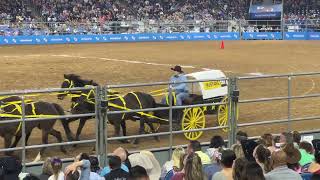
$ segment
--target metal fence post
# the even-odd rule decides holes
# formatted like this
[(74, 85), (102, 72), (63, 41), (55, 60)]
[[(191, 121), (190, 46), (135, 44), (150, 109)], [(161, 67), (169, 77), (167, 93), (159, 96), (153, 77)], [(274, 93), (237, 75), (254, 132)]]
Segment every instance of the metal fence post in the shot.
[(291, 88), (292, 81), (291, 83), (292, 78), (289, 74), (288, 79), (288, 122), (287, 131), (290, 132), (292, 128), (291, 125), (292, 127), (291, 122), (291, 101), (292, 91), (291, 93), (292, 89), (291, 90), (292, 86)]
[(107, 148), (108, 140), (107, 133), (107, 129), (106, 124), (108, 121), (107, 113), (108, 101), (108, 87), (103, 87), (105, 88), (102, 88), (100, 92), (101, 92), (100, 101), (101, 102), (100, 107), (100, 111), (102, 115), (99, 122), (100, 122), (99, 132), (100, 136), (100, 144), (102, 160), (102, 167), (106, 166), (107, 164), (107, 153), (108, 155)]
[(169, 144), (170, 148), (169, 153), (169, 159), (171, 159), (172, 152), (173, 140), (173, 135), (172, 133), (173, 129), (172, 125), (173, 126), (172, 122), (173, 118), (172, 115), (173, 117), (172, 104), (172, 88), (170, 83), (169, 86), (169, 96), (168, 98), (170, 110), (169, 108), (169, 132), (170, 130)]
[(22, 172), (26, 172), (26, 134), (25, 129), (26, 131), (25, 122), (25, 97), (23, 96), (21, 96), (21, 109), (22, 109), (21, 113), (22, 117), (21, 121), (22, 125), (21, 129), (22, 133), (22, 148), (23, 146), (22, 153)]
[(100, 141), (99, 126), (101, 117), (100, 114), (100, 88), (99, 86), (95, 88), (95, 114), (96, 132), (95, 131), (96, 135), (96, 142), (95, 146), (97, 158), (99, 159), (99, 162), (101, 162), (102, 158), (101, 160), (100, 153)]
[(236, 136), (237, 122), (236, 124), (237, 118), (237, 107), (238, 95), (240, 95), (236, 92), (239, 92), (237, 88), (237, 78), (236, 78), (232, 77), (234, 78), (229, 78), (228, 89), (228, 105), (227, 103), (228, 109), (228, 130), (229, 128), (228, 135), (228, 147), (231, 147), (236, 141)]

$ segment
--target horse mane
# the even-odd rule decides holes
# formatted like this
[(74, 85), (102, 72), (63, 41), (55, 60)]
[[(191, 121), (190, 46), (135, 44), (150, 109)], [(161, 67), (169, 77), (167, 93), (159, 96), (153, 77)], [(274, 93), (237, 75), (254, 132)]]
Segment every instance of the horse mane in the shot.
[(81, 84), (82, 86), (89, 85), (95, 86), (99, 86), (98, 83), (94, 82), (96, 81), (83, 79), (82, 78), (80, 75), (72, 74), (66, 74), (64, 75), (65, 77), (66, 78), (73, 81), (77, 84)]

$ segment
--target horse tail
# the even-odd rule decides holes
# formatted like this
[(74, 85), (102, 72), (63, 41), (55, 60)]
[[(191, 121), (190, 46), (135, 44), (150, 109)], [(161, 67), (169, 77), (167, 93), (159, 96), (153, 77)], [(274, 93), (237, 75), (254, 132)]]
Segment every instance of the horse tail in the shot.
[(54, 103), (51, 104), (54, 106), (58, 113), (58, 115), (65, 115), (64, 109), (58, 104)]

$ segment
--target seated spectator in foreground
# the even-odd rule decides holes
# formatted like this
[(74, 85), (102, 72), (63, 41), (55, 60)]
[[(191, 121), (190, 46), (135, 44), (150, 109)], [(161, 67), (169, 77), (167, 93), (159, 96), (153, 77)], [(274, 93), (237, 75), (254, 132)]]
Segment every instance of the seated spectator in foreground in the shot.
[(233, 172), (232, 174), (233, 180), (241, 180), (243, 179), (242, 176), (245, 165), (249, 162), (248, 161), (247, 159), (243, 157), (244, 158), (238, 158), (234, 161), (233, 166)]
[(262, 145), (258, 145), (255, 149), (253, 155), (256, 161), (260, 166), (262, 168), (264, 175), (272, 170), (271, 153), (267, 148)]
[(94, 156), (90, 156), (89, 158), (90, 164), (90, 171), (91, 169), (90, 176), (90, 180), (100, 180), (105, 179), (99, 175), (100, 171), (101, 170), (99, 166), (99, 162), (98, 158)]
[(315, 158), (314, 155), (314, 150), (312, 144), (309, 143), (305, 141), (302, 141), (299, 145), (299, 149), (301, 156), (301, 160), (300, 158), (299, 164), (302, 166), (304, 166), (313, 162)]
[(42, 168), (42, 174), (40, 174), (39, 179), (42, 180), (48, 180), (48, 179), (52, 174), (51, 159), (52, 158), (47, 158), (44, 162)]
[(109, 167), (111, 168), (111, 172), (106, 175), (105, 178), (107, 180), (112, 180), (121, 179), (123, 180), (128, 179), (129, 175), (130, 174), (122, 169), (121, 168), (121, 161), (120, 157), (116, 156), (109, 156)]
[(221, 171), (214, 174), (212, 178), (212, 180), (227, 180), (232, 179), (233, 169), (232, 170), (233, 163), (236, 158), (236, 157), (235, 153), (231, 150), (224, 150), (222, 153), (221, 157), (221, 161), (222, 169)]
[(160, 177), (161, 172), (161, 168), (159, 163), (151, 152), (147, 151), (142, 151), (139, 153), (131, 154), (129, 157), (130, 162), (131, 166), (136, 166), (138, 165), (143, 167), (147, 172), (150, 179), (159, 179)]
[(66, 167), (65, 171), (65, 175), (68, 175), (69, 173), (73, 173), (79, 169), (80, 169), (80, 176), (79, 180), (86, 180), (90, 179), (90, 164), (89, 157), (86, 153), (82, 153), (76, 158), (75, 162)]
[(130, 171), (129, 176), (129, 180), (150, 180), (150, 179), (147, 173), (146, 169), (141, 166), (135, 166), (131, 168)]
[(190, 141), (187, 148), (187, 152), (188, 154), (195, 153), (199, 156), (203, 165), (208, 164), (212, 163), (211, 162), (211, 160), (208, 155), (201, 151), (201, 145), (199, 141)]
[(220, 150), (225, 149), (225, 143), (222, 137), (220, 136), (213, 136), (210, 141), (210, 143), (209, 148), (206, 150), (206, 154), (210, 157), (211, 161), (213, 159), (213, 155), (218, 151), (222, 151)]
[(205, 165), (203, 168), (205, 174), (208, 179), (211, 179), (214, 174), (222, 170), (222, 168), (220, 164), (221, 158), (221, 154), (223, 150), (223, 149), (218, 150), (220, 151), (215, 151), (215, 152), (211, 158), (212, 158), (212, 163), (208, 165)]
[[(127, 159), (127, 153), (125, 149), (121, 147), (120, 147), (116, 149), (115, 149), (112, 154), (113, 155), (120, 157), (122, 163), (121, 164), (121, 169), (122, 169), (127, 172), (129, 172), (129, 166), (128, 168), (126, 164), (125, 166), (125, 163)], [(105, 166), (99, 174), (103, 177), (109, 173), (110, 173), (111, 170), (109, 166), (106, 167)]]
[(50, 176), (48, 180), (64, 180), (65, 178), (64, 174), (62, 170), (62, 163), (61, 159), (60, 159), (56, 157), (51, 159), (52, 175)]
[(30, 174), (26, 175), (23, 179), (24, 180), (40, 180), (38, 177), (32, 174)]
[(281, 147), (280, 140), (280, 136), (275, 136), (273, 137), (272, 146), (267, 148), (270, 150), (271, 154), (275, 151), (280, 149)]
[(287, 164), (288, 168), (289, 168), (299, 173), (301, 173), (301, 167), (299, 163), (300, 159), (301, 159), (301, 155), (298, 149), (294, 147), (294, 145), (293, 143), (289, 143), (284, 146), (286, 147), (283, 147), (283, 151), (286, 153), (287, 157)]
[(265, 180), (265, 179), (262, 168), (261, 168), (259, 164), (255, 162), (247, 162), (243, 170), (242, 177), (243, 180)]
[(242, 146), (241, 145), (241, 141), (249, 139), (248, 138), (248, 137), (247, 133), (242, 131), (238, 131), (236, 135), (236, 144), (232, 145), (231, 149), (235, 152), (237, 158), (245, 157)]
[(80, 174), (78, 171), (73, 172), (75, 173), (70, 173), (66, 175), (65, 176), (65, 180), (79, 180)]
[(293, 137), (293, 141), (296, 148), (298, 148), (300, 144), (301, 140), (301, 134), (297, 131), (293, 131), (292, 133)]
[(287, 157), (286, 153), (282, 150), (280, 150), (272, 153), (271, 158), (273, 162), (273, 170), (266, 174), (265, 176), (266, 180), (290, 180), (302, 180), (300, 174), (292, 170), (287, 167)]
[(249, 161), (255, 161), (255, 158), (253, 157), (254, 149), (257, 147), (258, 143), (253, 140), (244, 140), (242, 141), (241, 142), (241, 146), (243, 150), (243, 152), (245, 156), (248, 160)]
[(293, 143), (293, 134), (290, 132), (282, 132), (280, 135), (280, 139), (279, 141), (281, 145), (281, 147), (283, 147), (287, 144), (289, 143)]
[(182, 147), (178, 147), (173, 151), (171, 160), (166, 162), (163, 166), (161, 171), (161, 175), (160, 178), (163, 179), (164, 179), (168, 172), (172, 170), (175, 172), (181, 171), (180, 170), (180, 163), (181, 155), (182, 157), (185, 153), (184, 149)]
[(319, 174), (320, 176), (320, 151), (316, 151), (315, 154), (315, 161), (311, 163), (308, 169), (308, 172), (315, 174)]
[(265, 143), (264, 145), (269, 149), (270, 148), (268, 147), (273, 148), (273, 135), (269, 133), (265, 133), (267, 134), (263, 134), (261, 137), (261, 139), (263, 139)]
[(180, 172), (176, 173), (171, 179), (172, 180), (205, 180), (204, 175), (202, 171), (202, 165), (200, 157), (195, 153), (192, 153), (187, 155), (184, 161), (184, 169)]
[(20, 160), (18, 158), (11, 156), (0, 157), (0, 178), (3, 178), (3, 180), (19, 180), (19, 174), (21, 173), (22, 167)]

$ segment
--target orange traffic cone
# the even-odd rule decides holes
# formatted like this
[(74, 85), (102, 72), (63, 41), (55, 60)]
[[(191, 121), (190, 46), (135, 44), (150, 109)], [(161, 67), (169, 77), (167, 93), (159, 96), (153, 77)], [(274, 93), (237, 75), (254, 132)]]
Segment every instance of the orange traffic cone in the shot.
[(220, 49), (224, 49), (225, 48), (223, 39), (220, 45)]

